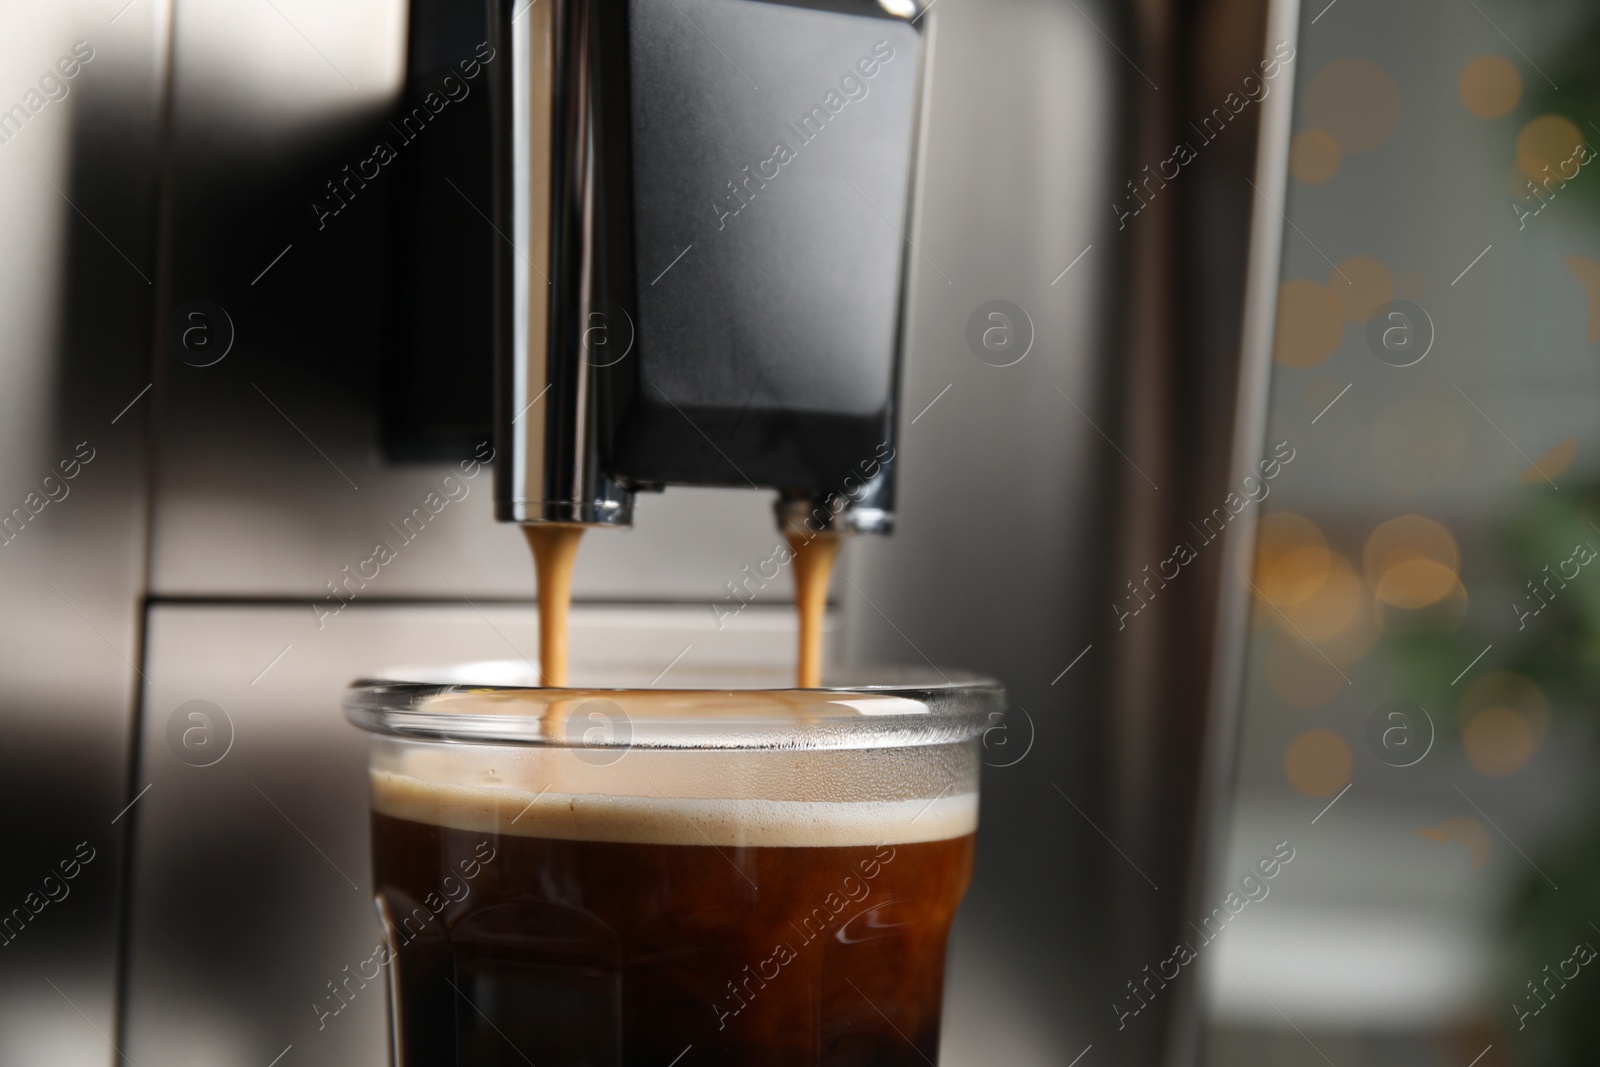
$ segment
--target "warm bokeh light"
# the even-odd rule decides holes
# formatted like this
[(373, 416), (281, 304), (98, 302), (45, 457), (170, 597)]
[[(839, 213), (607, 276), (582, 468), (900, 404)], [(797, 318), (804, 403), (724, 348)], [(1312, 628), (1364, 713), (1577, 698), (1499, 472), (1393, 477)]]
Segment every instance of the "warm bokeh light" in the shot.
[(1589, 319), (1587, 338), (1591, 342), (1600, 342), (1600, 261), (1584, 256), (1572, 254), (1563, 257), (1563, 262), (1573, 273), (1583, 287), (1587, 300)]
[(1342, 156), (1339, 143), (1330, 132), (1313, 127), (1296, 134), (1291, 142), (1289, 157), (1290, 172), (1299, 181), (1308, 185), (1319, 185), (1328, 182), (1337, 174)]
[[(1329, 608), (1342, 600), (1349, 604), (1350, 587), (1338, 564), (1333, 578), (1304, 605), (1283, 609), (1282, 617), (1273, 608), (1263, 608), (1258, 618), (1269, 630), (1263, 667), (1268, 687), (1279, 700), (1304, 711), (1320, 707), (1350, 686), (1349, 667), (1372, 653), (1381, 635), (1369, 612), (1359, 608), (1348, 620)], [(1302, 624), (1316, 625), (1304, 616), (1319, 611), (1324, 622), (1343, 623), (1333, 632), (1310, 637)], [(1357, 603), (1366, 603), (1364, 594)]]
[(1363, 569), (1368, 582), (1373, 585), (1376, 599), (1382, 603), (1404, 609), (1417, 609), (1434, 603), (1450, 595), (1457, 585), (1460, 554), (1454, 536), (1442, 524), (1419, 515), (1404, 515), (1380, 524), (1369, 535), (1363, 552)]
[(1398, 125), (1401, 109), (1400, 93), (1392, 76), (1374, 61), (1358, 57), (1346, 57), (1327, 63), (1311, 79), (1305, 91), (1304, 114), (1310, 126), (1328, 130), (1345, 154), (1361, 154), (1377, 148), (1390, 138)]
[(1523, 89), (1521, 76), (1515, 65), (1503, 56), (1490, 54), (1475, 58), (1463, 68), (1458, 83), (1458, 94), (1466, 110), (1477, 117), (1489, 119), (1502, 117), (1510, 112), (1520, 100)]
[(1328, 287), (1307, 279), (1291, 279), (1280, 284), (1275, 328), (1274, 359), (1285, 366), (1303, 368), (1321, 363), (1334, 353), (1342, 340), (1345, 324), (1344, 313), (1340, 303)]
[(1541, 688), (1530, 678), (1512, 671), (1498, 671), (1489, 673), (1469, 684), (1462, 694), (1457, 713), (1463, 723), (1474, 714), (1487, 708), (1497, 706), (1511, 708), (1530, 721), (1536, 740), (1542, 741), (1549, 726), (1549, 704)]
[(1547, 479), (1551, 480), (1565, 473), (1571, 465), (1576, 455), (1577, 439), (1574, 435), (1555, 445), (1519, 475), (1519, 480), (1525, 483), (1534, 484), (1544, 483)]
[(1349, 257), (1339, 262), (1328, 278), (1328, 287), (1340, 305), (1346, 317), (1355, 322), (1366, 323), (1384, 305), (1395, 298), (1395, 283), (1387, 266), (1377, 258), (1363, 255)]
[(1310, 520), (1292, 513), (1278, 512), (1263, 517), (1255, 527), (1254, 566), (1240, 568), (1245, 573), (1252, 573), (1256, 591), (1271, 604), (1281, 607), (1302, 602), (1314, 596), (1329, 574), (1331, 554), (1322, 531)]
[(1376, 581), (1391, 567), (1416, 559), (1433, 560), (1454, 571), (1459, 568), (1460, 554), (1455, 537), (1443, 524), (1420, 515), (1410, 514), (1391, 519), (1376, 526), (1368, 537), (1363, 554), (1364, 570), (1369, 580)]
[(1371, 430), (1372, 456), (1378, 476), (1390, 490), (1404, 498), (1447, 483), (1459, 471), (1466, 457), (1469, 437), (1465, 423), (1457, 409), (1442, 401), (1428, 398), (1387, 408), (1374, 419)]
[(1458, 580), (1456, 572), (1431, 560), (1415, 559), (1388, 569), (1373, 589), (1376, 599), (1384, 604), (1408, 610), (1415, 610), (1435, 603), (1450, 595), (1457, 588)]
[(1467, 587), (1458, 580), (1453, 582), (1443, 596), (1417, 608), (1410, 607), (1373, 599), (1374, 614), (1383, 633), (1410, 633), (1432, 630), (1439, 632), (1458, 631), (1467, 619)]
[(1578, 150), (1584, 143), (1582, 132), (1576, 124), (1562, 115), (1546, 114), (1532, 119), (1523, 127), (1516, 140), (1516, 163), (1523, 173), (1537, 185), (1548, 179), (1556, 182), (1569, 181), (1576, 176), (1579, 164)]
[(1489, 777), (1505, 777), (1522, 769), (1545, 738), (1549, 725), (1549, 704), (1539, 686), (1527, 677), (1511, 672), (1494, 672), (1472, 683), (1463, 694), (1458, 710), (1464, 754), (1472, 768)]
[(1507, 708), (1491, 707), (1473, 716), (1463, 727), (1462, 736), (1463, 750), (1470, 765), (1484, 775), (1491, 777), (1506, 777), (1522, 769), (1537, 747), (1533, 732), (1526, 718)]
[(1291, 785), (1299, 792), (1309, 797), (1318, 798), (1332, 796), (1348, 784), (1353, 768), (1353, 755), (1347, 742), (1337, 734), (1326, 730), (1312, 730), (1302, 733), (1291, 742), (1285, 754), (1284, 763), (1285, 773)]
[(1310, 596), (1279, 606), (1292, 631), (1312, 641), (1320, 642), (1341, 633), (1358, 619), (1365, 601), (1365, 590), (1360, 578), (1348, 560), (1339, 553), (1333, 552), (1328, 555), (1327, 575)]
[[(1424, 631), (1457, 631), (1465, 622), (1470, 599), (1465, 587), (1453, 574), (1445, 585), (1446, 571), (1427, 561), (1417, 561), (1389, 572), (1383, 593), (1390, 599), (1373, 598), (1374, 618), (1383, 632), (1391, 634)], [(1440, 586), (1444, 587), (1443, 595), (1423, 603), (1418, 603)]]
[(1467, 850), (1473, 870), (1481, 870), (1487, 862), (1492, 846), (1492, 837), (1482, 823), (1470, 817), (1456, 816), (1444, 820), (1435, 826), (1422, 828), (1417, 831), (1418, 835), (1441, 843), (1461, 845)]

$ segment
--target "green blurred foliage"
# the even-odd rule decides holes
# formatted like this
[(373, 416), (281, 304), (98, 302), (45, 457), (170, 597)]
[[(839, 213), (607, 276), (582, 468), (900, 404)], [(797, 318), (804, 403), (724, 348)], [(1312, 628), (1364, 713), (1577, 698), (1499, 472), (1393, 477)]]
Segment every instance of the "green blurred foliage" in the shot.
[[(1553, 56), (1541, 65), (1550, 82), (1535, 73), (1527, 82), (1529, 89), (1518, 112), (1526, 119), (1549, 113), (1564, 115), (1575, 123), (1594, 148), (1600, 149), (1600, 134), (1595, 131), (1600, 121), (1600, 4), (1586, 2), (1576, 5), (1565, 2), (1548, 3), (1541, 4), (1567, 25)], [(1582, 174), (1560, 191), (1564, 197), (1570, 195), (1588, 211), (1600, 214), (1600, 180)]]
[[(1600, 730), (1572, 730), (1574, 716), (1594, 721), (1600, 698), (1600, 557), (1582, 567), (1574, 580), (1549, 583), (1556, 593), (1537, 614), (1519, 622), (1518, 612), (1538, 605), (1525, 582), (1541, 582), (1582, 544), (1600, 553), (1600, 490), (1569, 485), (1558, 492), (1542, 486), (1518, 494), (1511, 515), (1494, 534), (1508, 602), (1471, 615), (1466, 625), (1452, 632), (1420, 631), (1391, 638), (1384, 646), (1402, 696), (1443, 713), (1435, 717), (1442, 735), (1460, 730), (1454, 711), (1464, 687), (1452, 687), (1449, 680), (1492, 641), (1494, 670), (1509, 670), (1529, 677), (1545, 691), (1559, 736), (1600, 738)], [(1513, 948), (1501, 979), (1508, 1004), (1538, 1007), (1526, 983), (1540, 983), (1570, 958), (1578, 941), (1600, 949), (1600, 855), (1600, 791), (1593, 793), (1576, 832), (1540, 851), (1535, 860), (1551, 881), (1532, 872), (1514, 898), (1507, 920)], [(1512, 1045), (1535, 1067), (1592, 1067), (1600, 1062), (1600, 959), (1593, 961), (1553, 996), (1539, 1014), (1507, 1028)], [(1481, 677), (1489, 667), (1481, 663), (1472, 673)]]

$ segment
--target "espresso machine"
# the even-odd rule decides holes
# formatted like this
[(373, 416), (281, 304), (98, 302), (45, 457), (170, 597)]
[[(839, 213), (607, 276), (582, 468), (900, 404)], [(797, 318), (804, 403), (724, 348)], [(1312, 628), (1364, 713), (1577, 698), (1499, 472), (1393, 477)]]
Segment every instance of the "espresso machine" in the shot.
[[(1101, 991), (1178, 907), (1194, 829), (1140, 793), (1152, 776), (1173, 796), (1198, 790), (1197, 725), (1129, 671), (1130, 656), (1207, 644), (1215, 590), (1204, 577), (1138, 645), (1112, 642), (1110, 561), (1138, 554), (1113, 528), (1153, 507), (1143, 482), (1183, 456), (1195, 497), (1222, 482), (1233, 409), (1162, 421), (1129, 380), (1168, 364), (1172, 219), (1121, 239), (1109, 203), (1157, 119), (1110, 35), (1150, 70), (1195, 79), (1156, 14), (1017, 0), (982, 6), (907, 0), (570, 0), (218, 4), (196, 0), (75, 1), (0, 17), (0, 64), (28, 85), (43, 70), (68, 90), (4, 129), (0, 172), (13, 238), (5, 249), (0, 486), (31, 517), (0, 551), (7, 601), (3, 770), (9, 853), (0, 908), (25, 907), (0, 948), (0, 1064), (375, 1064), (385, 1060), (384, 990), (344, 981), (376, 935), (367, 868), (365, 739), (339, 716), (339, 691), (357, 675), (477, 659), (521, 667), (537, 646), (531, 565), (517, 523), (588, 524), (574, 582), (572, 663), (589, 677), (641, 672), (662, 686), (699, 665), (783, 666), (793, 661), (792, 590), (761, 567), (794, 524), (894, 537), (848, 538), (825, 630), (832, 663), (958, 664), (1004, 679), (1018, 707), (987, 736), (979, 869), (952, 940), (943, 1063), (1062, 1064), (1084, 1054), (1150, 1063), (1167, 1040), (1160, 1026), (1108, 1049)], [(1202, 322), (1219, 356), (1184, 372), (1210, 396), (1231, 394), (1237, 321)], [(1140, 899), (1106, 834), (1156, 861), (1172, 898)], [(1247, 218), (1246, 200), (1197, 181), (1191, 211)], [(1206, 285), (1223, 302), (1243, 291), (1243, 239)], [(1231, 21), (1259, 39), (1263, 12), (1223, 3), (1182, 18)], [(68, 80), (55, 63), (81, 40), (94, 55)], [(1210, 165), (1250, 170), (1254, 142)], [(1184, 720), (1175, 737), (1143, 747), (1165, 717)], [(343, 988), (341, 1012), (315, 1008)]]

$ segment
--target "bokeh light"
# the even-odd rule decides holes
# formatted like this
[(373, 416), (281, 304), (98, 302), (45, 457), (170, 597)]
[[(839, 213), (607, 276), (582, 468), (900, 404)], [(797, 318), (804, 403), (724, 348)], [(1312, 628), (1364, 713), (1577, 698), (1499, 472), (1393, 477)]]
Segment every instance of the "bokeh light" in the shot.
[(1330, 551), (1327, 560), (1326, 577), (1309, 596), (1278, 606), (1291, 628), (1309, 640), (1318, 642), (1341, 633), (1353, 624), (1361, 614), (1365, 599), (1365, 589), (1354, 568), (1344, 556)]
[(1503, 56), (1491, 54), (1477, 57), (1463, 67), (1458, 83), (1458, 94), (1466, 110), (1477, 117), (1491, 119), (1502, 117), (1514, 109), (1521, 97), (1523, 88), (1521, 75), (1516, 66)]
[(1532, 119), (1523, 127), (1516, 140), (1516, 163), (1523, 173), (1537, 185), (1547, 180), (1567, 181), (1576, 175), (1578, 164), (1577, 151), (1585, 142), (1582, 133), (1577, 125), (1562, 115), (1546, 114)]
[(1329, 276), (1328, 287), (1340, 305), (1346, 317), (1355, 322), (1366, 323), (1384, 305), (1393, 300), (1395, 295), (1395, 283), (1387, 266), (1379, 259), (1365, 255), (1349, 257), (1339, 262), (1336, 268)]
[(1444, 820), (1435, 826), (1422, 828), (1417, 831), (1418, 835), (1441, 843), (1461, 845), (1466, 849), (1473, 869), (1481, 870), (1487, 862), (1492, 846), (1492, 839), (1487, 829), (1478, 820), (1464, 816), (1456, 816)]
[(1353, 755), (1348, 743), (1337, 734), (1326, 730), (1310, 730), (1300, 734), (1289, 745), (1284, 758), (1285, 773), (1291, 785), (1302, 794), (1314, 798), (1328, 797), (1338, 792), (1349, 782), (1353, 768)]
[(1459, 582), (1456, 572), (1432, 560), (1416, 559), (1398, 565), (1386, 571), (1374, 588), (1375, 598), (1384, 604), (1404, 609), (1414, 610), (1436, 603), (1454, 592)]
[(1475, 715), (1465, 724), (1462, 734), (1463, 749), (1469, 763), (1482, 774), (1492, 777), (1504, 777), (1521, 770), (1531, 756), (1537, 745), (1530, 725), (1525, 718), (1508, 708), (1491, 707)]
[(1450, 594), (1457, 584), (1460, 553), (1454, 536), (1442, 524), (1419, 515), (1404, 515), (1379, 524), (1368, 537), (1363, 554), (1363, 567), (1366, 578), (1373, 585), (1375, 598), (1383, 603), (1406, 609), (1416, 609), (1437, 602)]
[(1581, 255), (1570, 254), (1563, 257), (1563, 262), (1573, 273), (1583, 288), (1586, 296), (1589, 316), (1587, 339), (1591, 342), (1600, 342), (1600, 261)]
[(1253, 573), (1253, 582), (1260, 597), (1279, 607), (1300, 603), (1312, 597), (1324, 583), (1329, 573), (1331, 554), (1324, 536), (1315, 523), (1299, 515), (1287, 512), (1267, 514), (1255, 527), (1254, 567), (1240, 567), (1244, 573)]
[(1338, 300), (1327, 286), (1305, 279), (1291, 279), (1280, 284), (1274, 340), (1274, 359), (1285, 366), (1303, 368), (1321, 363), (1334, 353), (1342, 339), (1345, 325), (1344, 312)]
[(1358, 154), (1371, 151), (1386, 142), (1397, 128), (1401, 111), (1400, 93), (1393, 77), (1374, 61), (1358, 57), (1346, 57), (1329, 62), (1312, 77), (1305, 91), (1304, 113), (1309, 125), (1330, 132), (1344, 154)]
[(1577, 449), (1577, 438), (1573, 436), (1553, 446), (1542, 456), (1519, 475), (1519, 480), (1525, 483), (1534, 484), (1544, 483), (1548, 479), (1552, 480), (1566, 472), (1575, 458)]
[(1342, 155), (1339, 143), (1327, 130), (1312, 128), (1295, 135), (1291, 142), (1289, 158), (1290, 173), (1299, 181), (1308, 185), (1319, 185), (1330, 181), (1338, 172)]
[(1464, 756), (1474, 769), (1488, 777), (1506, 777), (1522, 769), (1546, 737), (1549, 725), (1549, 704), (1539, 686), (1525, 676), (1511, 672), (1493, 672), (1476, 681), (1463, 693), (1458, 710)]

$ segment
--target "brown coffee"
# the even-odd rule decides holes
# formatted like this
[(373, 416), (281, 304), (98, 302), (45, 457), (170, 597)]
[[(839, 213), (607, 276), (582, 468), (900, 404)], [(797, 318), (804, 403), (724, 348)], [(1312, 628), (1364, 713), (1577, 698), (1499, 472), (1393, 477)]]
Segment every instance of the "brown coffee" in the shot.
[(799, 649), (797, 675), (797, 686), (801, 688), (816, 688), (822, 685), (822, 631), (831, 574), (838, 555), (840, 543), (838, 535), (831, 531), (815, 532), (791, 529), (785, 534), (791, 549), (799, 629)]
[(567, 684), (568, 650), (568, 624), (570, 609), (572, 572), (580, 539), (585, 527), (573, 524), (538, 523), (523, 525), (522, 529), (535, 557), (540, 623), (540, 672), (544, 686), (563, 687)]
[(972, 794), (927, 800), (843, 803), (679, 799), (559, 794), (431, 782), (375, 770), (373, 832), (376, 887), (385, 919), (399, 1067), (454, 1065), (725, 1065), (729, 1067), (910, 1067), (936, 1061), (945, 945), (950, 923), (971, 874), (976, 806)]
[[(561, 687), (567, 685), (568, 639), (572, 572), (584, 526), (558, 523), (534, 523), (521, 527), (535, 557), (540, 625), (540, 675), (544, 686)], [(822, 631), (830, 579), (840, 546), (838, 535), (831, 531), (790, 530), (787, 534), (795, 580), (799, 636), (797, 684), (802, 689), (822, 686)]]

